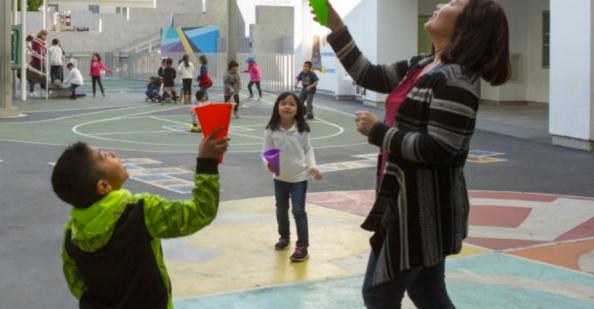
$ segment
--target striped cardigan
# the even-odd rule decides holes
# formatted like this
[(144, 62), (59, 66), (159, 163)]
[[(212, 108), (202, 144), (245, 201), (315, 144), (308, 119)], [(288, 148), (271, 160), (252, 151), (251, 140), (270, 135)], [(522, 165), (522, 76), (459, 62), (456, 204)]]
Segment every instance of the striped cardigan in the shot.
[[(414, 267), (429, 267), (443, 261), (446, 256), (460, 252), (463, 239), (467, 236), (469, 203), (463, 170), (469, 150), (469, 143), (474, 131), (480, 91), (480, 78), (476, 73), (467, 71), (455, 64), (440, 64), (419, 79), (402, 104), (396, 117), (396, 127), (390, 127), (382, 123), (375, 124), (369, 134), (369, 142), (389, 152), (382, 188), (378, 188), (376, 202), (362, 227), (375, 232), (370, 241), (378, 261), (374, 285), (393, 279), (398, 272)], [(433, 56), (421, 56), (389, 65), (372, 65), (361, 53), (348, 31), (344, 30), (329, 35), (328, 40), (345, 68), (358, 84), (373, 91), (384, 93), (390, 93), (408, 73), (433, 61)]]

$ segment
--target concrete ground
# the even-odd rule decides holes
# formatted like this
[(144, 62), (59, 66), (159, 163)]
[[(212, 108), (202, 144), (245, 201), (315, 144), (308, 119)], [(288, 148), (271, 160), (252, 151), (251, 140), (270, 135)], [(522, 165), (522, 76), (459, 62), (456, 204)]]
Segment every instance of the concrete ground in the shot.
[[(317, 160), (326, 177), (320, 182), (310, 182), (307, 208), (310, 225), (311, 260), (300, 264), (289, 264), (290, 251), (275, 252), (272, 247), (277, 237), (272, 183), (259, 158), (263, 128), (270, 114), (275, 95), (267, 94), (262, 102), (245, 100), (240, 119), (231, 121), (232, 146), (220, 168), (222, 188), (220, 213), (212, 225), (189, 237), (163, 241), (167, 266), (171, 275), (176, 308), (363, 308), (360, 289), (369, 251), (366, 232), (358, 228), (373, 201), (375, 150), (354, 129), (354, 112), (363, 108), (383, 115), (383, 111), (347, 101), (339, 102), (321, 95), (315, 98), (317, 120), (311, 123)], [(448, 260), (446, 278), (450, 295), (458, 308), (592, 308), (594, 304), (594, 183), (594, 158), (593, 154), (550, 145), (546, 136), (546, 113), (539, 109), (488, 106), (481, 109), (466, 171), (471, 200), (470, 234), (462, 253)], [(188, 198), (200, 135), (188, 133), (190, 117), (187, 106), (144, 103), (144, 82), (105, 80), (107, 96), (75, 100), (32, 100), (17, 105), (28, 117), (0, 121), (0, 308), (76, 308), (76, 301), (68, 292), (61, 270), (60, 252), (63, 226), (70, 209), (53, 195), (49, 181), (52, 163), (67, 144), (79, 140), (116, 151), (125, 161), (132, 177), (125, 186), (133, 192), (147, 191), (171, 198)], [(223, 96), (215, 90), (210, 93), (214, 102)], [(407, 299), (404, 308), (414, 308)]]

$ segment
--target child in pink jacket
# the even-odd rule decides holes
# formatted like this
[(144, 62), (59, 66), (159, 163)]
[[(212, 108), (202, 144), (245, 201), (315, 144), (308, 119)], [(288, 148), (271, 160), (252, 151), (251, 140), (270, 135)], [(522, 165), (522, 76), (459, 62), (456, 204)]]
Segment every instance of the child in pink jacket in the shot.
[(111, 69), (101, 62), (101, 56), (97, 53), (93, 53), (90, 66), (90, 75), (92, 78), (92, 83), (93, 97), (97, 96), (96, 95), (96, 85), (98, 82), (102, 95), (105, 96), (104, 89), (101, 80), (101, 69), (112, 75)]
[(250, 75), (250, 81), (248, 84), (248, 89), (250, 94), (249, 98), (254, 98), (254, 96), (252, 90), (252, 86), (255, 84), (259, 94), (259, 100), (263, 99), (262, 98), (262, 92), (260, 83), (261, 77), (261, 73), (259, 68), (256, 62), (254, 57), (251, 56), (247, 58), (248, 68), (244, 71), (242, 72), (251, 74)]

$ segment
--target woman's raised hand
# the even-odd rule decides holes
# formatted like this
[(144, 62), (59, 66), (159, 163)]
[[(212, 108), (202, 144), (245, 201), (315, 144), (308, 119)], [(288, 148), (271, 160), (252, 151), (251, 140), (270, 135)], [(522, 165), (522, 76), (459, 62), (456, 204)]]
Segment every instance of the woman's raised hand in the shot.
[[(328, 25), (324, 25), (327, 27), (333, 32), (339, 31), (345, 27), (344, 23), (339, 15), (335, 10), (328, 0), (325, 0), (329, 12), (328, 21)], [(311, 12), (314, 17), (314, 20), (319, 22), (313, 9), (313, 7), (311, 11)], [(311, 6), (311, 0), (310, 2), (310, 8)]]

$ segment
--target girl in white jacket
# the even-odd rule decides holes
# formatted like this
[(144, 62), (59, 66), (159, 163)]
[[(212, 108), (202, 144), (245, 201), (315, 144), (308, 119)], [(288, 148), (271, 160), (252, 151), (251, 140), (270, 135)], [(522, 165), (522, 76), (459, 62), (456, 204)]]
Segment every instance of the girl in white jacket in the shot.
[[(281, 150), (279, 170), (278, 176), (274, 177), (276, 204), (276, 214), (280, 238), (275, 245), (275, 250), (284, 250), (290, 245), (290, 227), (288, 214), (289, 206), (289, 199), (291, 199), (292, 211), (296, 224), (298, 237), (295, 250), (290, 259), (294, 262), (305, 261), (309, 256), (307, 249), (309, 245), (307, 215), (305, 209), (306, 194), (308, 181), (312, 176), (317, 180), (322, 179), (322, 174), (317, 168), (313, 148), (310, 140), (309, 127), (304, 117), (303, 105), (295, 94), (287, 92), (280, 95), (275, 102), (271, 118), (266, 128), (264, 139), (264, 151), (276, 148)], [(268, 165), (268, 169), (272, 172), (272, 166)]]

